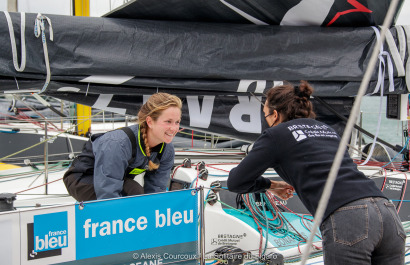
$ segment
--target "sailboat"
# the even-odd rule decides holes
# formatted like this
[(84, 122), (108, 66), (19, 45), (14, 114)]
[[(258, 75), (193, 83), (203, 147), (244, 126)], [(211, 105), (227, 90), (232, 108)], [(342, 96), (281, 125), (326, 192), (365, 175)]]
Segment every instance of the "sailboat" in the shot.
[[(366, 94), (389, 95), (392, 101), (399, 102), (407, 97), (409, 84), (409, 26), (394, 25), (388, 29), (383, 48), (375, 46), (390, 1), (290, 1), (261, 2), (256, 5), (226, 1), (189, 1), (177, 0), (157, 3), (141, 0), (130, 2), (101, 18), (59, 16), (55, 15), (11, 13), (0, 17), (0, 43), (5, 50), (0, 55), (0, 86), (4, 93), (38, 93), (122, 114), (134, 115), (148, 96), (159, 91), (178, 95), (184, 101), (181, 125), (187, 128), (236, 138), (251, 143), (267, 127), (260, 107), (267, 89), (284, 81), (296, 82), (302, 79), (307, 80), (315, 87), (314, 102), (318, 118), (344, 133), (344, 118), (348, 117), (373, 50), (380, 49), (380, 66), (372, 73)], [(246, 211), (237, 208), (235, 195), (225, 190), (227, 173), (247, 152), (230, 152), (183, 150), (176, 154), (191, 160), (180, 159), (171, 177), (169, 196), (191, 191), (195, 195), (201, 185), (204, 195), (199, 204), (202, 209), (201, 233), (199, 254), (202, 263), (207, 252), (224, 261), (239, 265), (250, 252), (250, 259), (267, 254), (264, 263), (299, 262), (313, 220), (295, 197), (286, 203), (270, 197), (242, 197)], [(149, 264), (149, 259), (129, 255), (130, 249), (113, 251), (87, 255), (78, 246), (75, 250), (66, 246), (61, 235), (60, 256), (40, 257), (32, 245), (23, 249), (24, 265), (33, 261), (52, 263), (91, 261), (103, 265), (103, 257), (107, 259), (105, 264), (121, 264), (136, 261)], [(403, 221), (408, 221), (407, 171), (398, 171), (384, 167), (385, 163), (360, 167), (394, 202)], [(85, 231), (83, 243), (91, 238), (103, 242), (113, 224), (103, 219), (105, 231), (98, 223), (81, 219), (80, 225), (75, 225), (78, 231)], [(171, 207), (155, 214), (157, 228), (171, 227), (180, 221), (189, 226), (189, 209), (173, 212)], [(98, 202), (89, 205), (78, 203), (76, 210), (56, 208), (67, 215), (52, 212), (54, 217), (63, 218), (68, 227), (58, 231), (68, 231), (73, 218)], [(259, 231), (250, 210), (267, 212), (263, 220), (281, 217), (264, 231)], [(320, 248), (320, 234), (315, 237), (312, 263), (321, 265)], [(117, 205), (136, 199), (144, 200), (145, 196), (100, 202), (103, 206)], [(22, 224), (36, 223), (35, 214), (31, 214)], [(279, 178), (274, 171), (267, 171), (265, 175), (274, 179)], [(46, 241), (38, 241), (37, 250), (43, 250)], [(112, 262), (122, 253), (127, 253), (128, 257)], [(141, 231), (145, 220), (140, 217), (127, 222), (141, 220)], [(20, 57), (26, 69), (17, 65)], [(230, 259), (228, 253), (242, 254)], [(197, 258), (183, 261), (197, 263)], [(289, 228), (285, 231), (279, 227), (284, 224)], [(398, 153), (403, 148), (392, 146)], [(232, 157), (220, 163), (228, 154)], [(340, 116), (330, 112), (329, 106)], [(77, 257), (69, 251), (77, 251)], [(216, 166), (212, 160), (219, 160)]]

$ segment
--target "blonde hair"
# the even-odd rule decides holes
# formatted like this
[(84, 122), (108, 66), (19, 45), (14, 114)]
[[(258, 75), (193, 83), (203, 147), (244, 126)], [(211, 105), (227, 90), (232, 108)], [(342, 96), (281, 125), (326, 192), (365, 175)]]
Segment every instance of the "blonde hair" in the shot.
[[(157, 93), (153, 94), (141, 108), (138, 113), (138, 122), (140, 129), (141, 135), (144, 141), (145, 147), (145, 153), (148, 158), (149, 159), (151, 154), (150, 152), (150, 148), (148, 144), (147, 131), (148, 127), (145, 119), (149, 116), (155, 121), (156, 121), (163, 111), (171, 107), (176, 107), (182, 110), (182, 103), (180, 98), (176, 96), (166, 93)], [(148, 164), (150, 171), (158, 169), (159, 165), (149, 160)]]

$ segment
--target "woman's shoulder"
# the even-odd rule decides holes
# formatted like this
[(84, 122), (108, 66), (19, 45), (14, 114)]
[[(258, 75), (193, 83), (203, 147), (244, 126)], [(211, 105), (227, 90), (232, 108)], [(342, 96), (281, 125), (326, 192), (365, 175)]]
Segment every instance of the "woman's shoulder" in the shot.
[[(128, 141), (129, 141), (130, 137), (121, 129), (114, 129), (116, 130), (109, 131), (105, 133), (93, 141), (93, 143), (97, 144), (103, 142), (107, 142), (105, 141), (116, 143), (124, 143)], [(129, 127), (132, 131), (133, 132), (137, 142), (138, 142), (138, 125), (131, 125), (133, 126), (129, 126)]]
[(172, 154), (173, 157), (175, 153), (175, 151), (174, 147), (172, 143), (167, 143), (169, 144), (164, 143), (165, 145), (165, 147), (164, 152), (170, 154)]
[(281, 127), (286, 128), (293, 127), (291, 126), (301, 127), (306, 126), (304, 127), (315, 126), (329, 126), (324, 123), (320, 121), (314, 119), (308, 118), (298, 118), (300, 119), (295, 119), (288, 121), (282, 123), (275, 127), (277, 127), (281, 128)]
[(329, 128), (331, 127), (322, 122), (309, 118), (298, 118), (300, 119), (295, 119), (281, 123), (276, 126), (268, 128), (263, 132), (273, 135), (277, 136), (281, 134), (288, 134), (288, 133), (298, 129), (320, 128)]

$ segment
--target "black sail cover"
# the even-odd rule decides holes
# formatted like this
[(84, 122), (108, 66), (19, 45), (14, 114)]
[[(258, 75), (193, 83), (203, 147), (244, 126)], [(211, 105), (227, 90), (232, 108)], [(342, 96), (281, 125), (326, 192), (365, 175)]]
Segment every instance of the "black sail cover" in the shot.
[[(323, 97), (334, 106), (339, 106), (343, 115), (347, 116), (377, 40), (378, 27), (370, 27), (383, 21), (389, 1), (382, 1), (368, 5), (367, 1), (351, 1), (357, 7), (369, 9), (373, 12), (361, 12), (342, 8), (346, 1), (335, 1), (322, 18), (309, 26), (293, 25), (285, 9), (291, 10), (307, 1), (284, 1), (287, 5), (274, 14), (267, 6), (271, 1), (256, 1), (253, 10), (246, 2), (238, 1), (242, 11), (247, 6), (251, 11), (242, 12), (227, 1), (149, 1), (134, 1), (102, 18), (47, 15), (52, 25), (53, 41), (51, 41), (49, 23), (45, 21), (45, 34), (51, 79), (43, 94), (119, 113), (135, 115), (143, 102), (152, 94), (160, 90), (180, 96), (184, 103), (182, 126), (202, 131), (217, 133), (248, 141), (254, 141), (266, 125), (261, 108), (265, 93), (269, 88), (286, 80), (296, 84), (300, 80), (308, 80), (315, 88), (314, 96)], [(14, 68), (10, 31), (14, 33), (17, 51), (14, 56), (18, 63), (22, 61), (21, 13), (10, 13), (11, 27), (4, 14), (0, 13), (0, 90), (6, 93), (20, 92), (25, 89), (38, 91), (43, 87), (47, 74), (43, 42), (33, 34), (36, 14), (25, 14), (25, 28), (26, 66), (20, 73)], [(407, 26), (393, 26), (388, 31), (388, 40), (384, 43), (380, 58), (382, 63), (374, 69), (367, 93), (399, 94), (408, 93), (409, 52), (408, 43), (410, 32)], [(222, 7), (209, 18), (207, 13), (221, 3), (230, 10), (225, 12)], [(185, 3), (181, 8), (168, 8), (169, 3)], [(318, 107), (319, 119), (327, 120), (328, 113), (322, 112)], [(160, 18), (156, 8), (167, 10)], [(186, 12), (194, 8), (197, 13)], [(201, 9), (204, 4), (209, 4), (207, 8)], [(297, 20), (294, 24), (304, 24)]]

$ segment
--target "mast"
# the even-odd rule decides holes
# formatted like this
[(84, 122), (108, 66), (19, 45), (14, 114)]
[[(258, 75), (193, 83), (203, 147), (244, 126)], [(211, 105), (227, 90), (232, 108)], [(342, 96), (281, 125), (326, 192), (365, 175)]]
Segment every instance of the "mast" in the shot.
[[(76, 105), (77, 115), (77, 119), (78, 123), (77, 130), (78, 135), (82, 136), (86, 136), (86, 134), (90, 131), (91, 123), (91, 107), (85, 105), (79, 104)], [(90, 14), (90, 4), (89, 0), (74, 0), (73, 3), (74, 16), (89, 16)]]
[(17, 0), (7, 0), (7, 11), (10, 12), (17, 12)]

